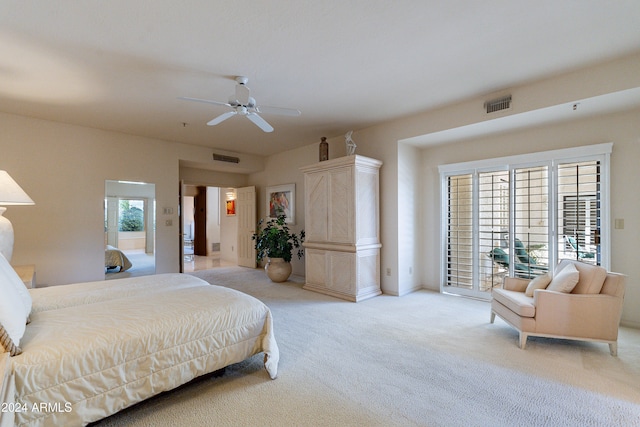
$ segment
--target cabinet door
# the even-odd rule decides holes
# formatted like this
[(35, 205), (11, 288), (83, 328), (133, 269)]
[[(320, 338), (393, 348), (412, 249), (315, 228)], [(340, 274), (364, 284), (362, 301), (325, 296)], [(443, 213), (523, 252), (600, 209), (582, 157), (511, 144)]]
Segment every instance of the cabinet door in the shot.
[(326, 242), (328, 238), (327, 227), (327, 216), (328, 194), (329, 188), (327, 172), (318, 172), (314, 173), (305, 174), (305, 226), (306, 240), (312, 242)]
[(327, 270), (328, 268), (326, 258), (326, 251), (315, 249), (305, 249), (305, 271), (306, 285), (311, 285), (322, 288), (327, 288)]
[(356, 253), (327, 251), (326, 253), (328, 264), (329, 283), (326, 286), (331, 290), (352, 297), (356, 297), (356, 280), (355, 276), (356, 272)]
[(354, 191), (353, 168), (351, 167), (332, 169), (329, 174), (328, 222), (327, 220), (328, 232), (328, 241), (336, 243), (354, 243)]

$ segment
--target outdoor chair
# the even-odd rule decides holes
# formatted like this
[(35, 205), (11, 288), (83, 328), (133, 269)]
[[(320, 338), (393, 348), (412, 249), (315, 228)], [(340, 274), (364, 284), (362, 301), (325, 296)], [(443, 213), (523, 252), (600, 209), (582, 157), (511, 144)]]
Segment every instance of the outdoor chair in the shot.
[(593, 259), (596, 255), (592, 252), (587, 251), (579, 245), (575, 238), (571, 236), (566, 235), (564, 236), (565, 242), (569, 247), (572, 251), (577, 254), (578, 259)]
[[(527, 256), (532, 262), (524, 263), (520, 257), (516, 255), (516, 259), (514, 263), (514, 272), (517, 277), (528, 279), (533, 278), (548, 271), (546, 266), (535, 264), (535, 260)], [(510, 262), (509, 255), (502, 248), (496, 247), (490, 251), (488, 255), (493, 261), (507, 270), (509, 269)], [(516, 253), (517, 255), (517, 248)]]

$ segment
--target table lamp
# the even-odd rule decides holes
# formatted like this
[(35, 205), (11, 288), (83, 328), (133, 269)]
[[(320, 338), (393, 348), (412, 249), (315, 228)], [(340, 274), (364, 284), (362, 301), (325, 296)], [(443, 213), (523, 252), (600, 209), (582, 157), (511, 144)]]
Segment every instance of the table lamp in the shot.
[(13, 251), (14, 233), (11, 222), (6, 218), (2, 216), (6, 209), (4, 206), (13, 205), (34, 205), (33, 201), (15, 181), (10, 176), (6, 171), (0, 169), (0, 251), (10, 263)]

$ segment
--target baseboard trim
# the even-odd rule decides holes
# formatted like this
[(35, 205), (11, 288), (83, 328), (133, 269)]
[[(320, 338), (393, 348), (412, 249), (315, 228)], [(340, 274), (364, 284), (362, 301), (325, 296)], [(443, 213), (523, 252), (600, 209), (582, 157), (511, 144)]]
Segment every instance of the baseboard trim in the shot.
[(640, 329), (640, 322), (629, 321), (627, 320), (622, 319), (620, 325), (620, 326), (633, 328), (636, 329)]

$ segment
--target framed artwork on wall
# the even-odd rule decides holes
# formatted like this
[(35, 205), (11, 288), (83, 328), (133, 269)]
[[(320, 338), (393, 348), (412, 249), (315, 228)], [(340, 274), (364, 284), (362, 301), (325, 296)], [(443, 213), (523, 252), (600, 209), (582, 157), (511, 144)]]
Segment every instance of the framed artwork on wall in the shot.
[(271, 186), (266, 188), (266, 210), (268, 218), (275, 218), (280, 214), (284, 214), (286, 218), (285, 222), (291, 224), (295, 224), (295, 184), (284, 184), (286, 185)]
[(233, 216), (236, 214), (235, 205), (235, 199), (231, 199), (233, 200), (227, 200), (226, 203), (226, 215), (229, 216)]

